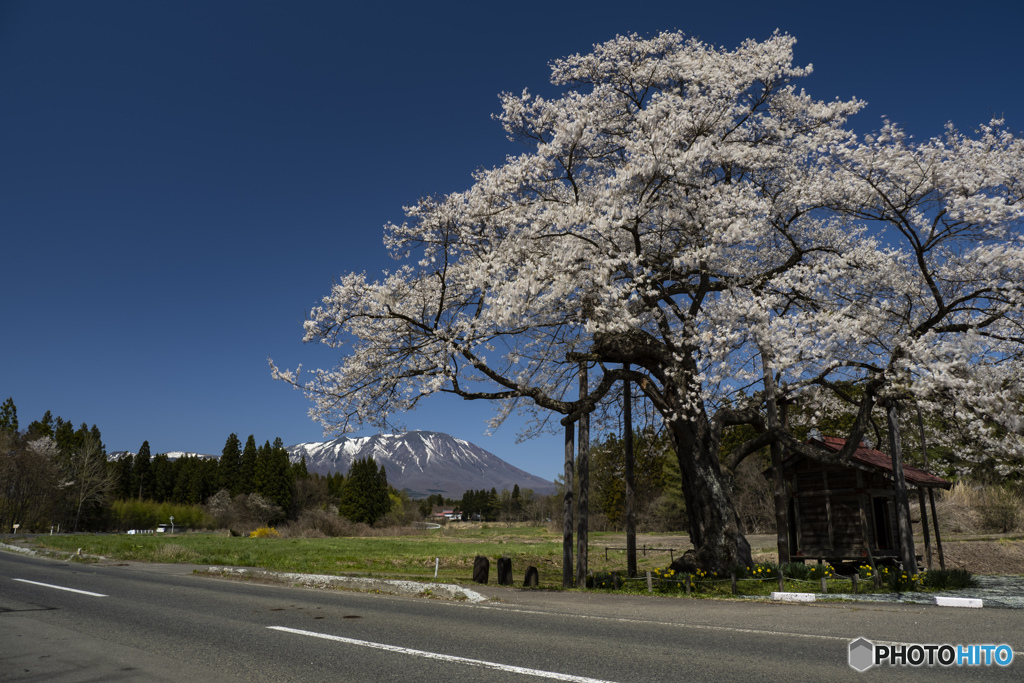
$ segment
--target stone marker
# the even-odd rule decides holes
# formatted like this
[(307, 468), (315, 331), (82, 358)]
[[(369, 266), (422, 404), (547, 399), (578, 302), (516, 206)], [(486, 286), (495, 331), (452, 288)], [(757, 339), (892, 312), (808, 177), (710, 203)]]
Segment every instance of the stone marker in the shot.
[(498, 583), (499, 585), (508, 586), (513, 584), (512, 573), (512, 566), (511, 559), (506, 557), (501, 557), (497, 559), (497, 567)]
[(539, 574), (538, 569), (534, 566), (529, 566), (526, 571), (523, 587), (537, 587), (539, 584)]
[(488, 584), (489, 568), (489, 561), (485, 556), (477, 555), (474, 560), (473, 577), (473, 581), (479, 583), (484, 584)]

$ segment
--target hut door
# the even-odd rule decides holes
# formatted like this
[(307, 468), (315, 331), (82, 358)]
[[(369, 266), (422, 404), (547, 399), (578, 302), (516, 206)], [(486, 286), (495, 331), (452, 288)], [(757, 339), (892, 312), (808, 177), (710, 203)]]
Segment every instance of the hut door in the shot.
[(873, 500), (873, 517), (876, 547), (878, 550), (891, 550), (893, 547), (892, 530), (889, 504), (887, 497), (875, 497)]

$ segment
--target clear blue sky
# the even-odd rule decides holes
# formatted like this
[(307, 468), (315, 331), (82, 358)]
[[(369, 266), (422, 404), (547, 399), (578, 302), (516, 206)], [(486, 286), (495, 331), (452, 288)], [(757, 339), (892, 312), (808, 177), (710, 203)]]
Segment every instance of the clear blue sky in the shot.
[[(218, 454), (230, 432), (293, 443), (323, 438), (301, 394), (269, 378), (268, 355), (283, 367), (331, 365), (331, 351), (301, 344), (301, 321), (339, 275), (356, 270), (375, 273), (392, 265), (381, 244), (382, 224), (403, 219), (401, 207), (424, 195), (466, 189), (472, 171), (517, 151), (492, 119), (501, 91), (546, 91), (549, 61), (625, 33), (677, 29), (729, 48), (780, 29), (797, 37), (796, 61), (816, 68), (802, 85), (817, 99), (860, 97), (870, 105), (852, 124), (867, 133), (886, 115), (918, 137), (937, 135), (948, 120), (966, 130), (1003, 114), (1012, 130), (1024, 130), (1021, 31), (1024, 26), (1024, 2), (957, 2), (755, 3), (659, 2), (381, 3), (372, 8), (342, 2), (2, 0), (0, 13), (0, 400), (13, 396), (23, 428), (48, 410), (76, 423), (98, 424), (108, 450), (135, 450), (147, 439), (154, 452), (185, 450)], [(407, 428), (441, 430), (476, 443), (521, 468), (551, 480), (562, 468), (559, 435), (515, 445), (516, 424), (484, 436), (489, 407), (439, 397), (405, 418)]]

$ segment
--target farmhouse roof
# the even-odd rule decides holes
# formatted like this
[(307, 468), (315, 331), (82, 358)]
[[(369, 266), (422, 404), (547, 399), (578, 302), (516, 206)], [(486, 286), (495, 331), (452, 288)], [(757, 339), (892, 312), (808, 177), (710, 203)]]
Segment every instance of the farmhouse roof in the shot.
[[(852, 456), (852, 460), (855, 464), (884, 471), (888, 476), (892, 477), (892, 459), (888, 454), (868, 447), (862, 444), (856, 448)], [(913, 485), (928, 488), (935, 487), (947, 489), (951, 488), (952, 483), (920, 469), (904, 463), (904, 475), (907, 482)], [(824, 436), (810, 439), (809, 443), (838, 453), (846, 444), (845, 439), (835, 437)]]

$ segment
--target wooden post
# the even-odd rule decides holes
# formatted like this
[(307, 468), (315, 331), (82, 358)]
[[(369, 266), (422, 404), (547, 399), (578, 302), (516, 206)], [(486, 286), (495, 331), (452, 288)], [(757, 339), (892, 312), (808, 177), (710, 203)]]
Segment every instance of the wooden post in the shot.
[(929, 487), (928, 491), (929, 501), (935, 533), (937, 551), (941, 570), (945, 570), (943, 549), (942, 549), (939, 525), (937, 517), (933, 493), (933, 489)]
[[(577, 449), (577, 471), (579, 478), (579, 497), (577, 509), (577, 555), (576, 580), (577, 586), (585, 587), (585, 581), (588, 565), (589, 484), (589, 412), (585, 410), (579, 420), (579, 429)], [(581, 401), (588, 395), (587, 366), (585, 362), (580, 362), (579, 367), (579, 397)]]
[(647, 570), (646, 575), (647, 585), (649, 593), (653, 593), (652, 571)]
[(784, 592), (784, 576), (781, 565), (778, 572), (778, 587), (780, 592)]
[(565, 489), (563, 503), (563, 588), (571, 588), (573, 584), (573, 492), (574, 484), (573, 480), (574, 474), (574, 425), (571, 421), (565, 425), (565, 450), (564, 479)]
[(691, 578), (688, 572), (685, 577), (685, 592), (688, 597), (691, 593)]
[[(790, 562), (790, 549), (788, 517), (788, 502), (782, 468), (783, 451), (781, 443), (773, 440), (770, 447), (771, 462), (773, 471), (774, 497), (778, 559), (780, 565)], [(760, 348), (761, 354), (768, 423), (769, 429), (777, 429), (780, 425), (772, 366), (765, 349)]]
[(898, 409), (894, 400), (889, 400), (887, 408), (887, 424), (889, 436), (890, 454), (892, 462), (898, 532), (900, 545), (901, 561), (903, 568), (908, 574), (913, 575), (917, 573), (917, 564), (909, 508), (909, 503), (903, 465), (900, 434), (898, 420)]
[[(626, 542), (627, 552), (627, 575), (634, 578), (637, 573), (635, 503), (634, 461), (631, 398), (631, 384), (627, 378), (623, 383), (624, 458)], [(626, 362), (623, 366), (625, 371), (629, 371), (630, 365)]]
[(737, 579), (735, 571), (730, 572), (731, 586), (731, 592), (733, 596), (737, 595)]
[(828, 590), (827, 589), (827, 585), (826, 578), (823, 574), (820, 578), (820, 582), (821, 588), (822, 593), (827, 594)]
[(927, 567), (929, 571), (933, 568), (932, 557), (932, 551), (930, 539), (928, 517), (928, 512), (925, 503), (924, 487), (918, 486), (917, 489), (918, 493), (919, 505), (927, 562)]
[(869, 496), (864, 492), (865, 488), (862, 473), (859, 469), (856, 472), (857, 481), (856, 479), (857, 487), (861, 492), (858, 498), (858, 505), (865, 548), (872, 571), (875, 575), (877, 571), (871, 548), (871, 536), (867, 520), (865, 508), (865, 501), (870, 501)]
[(851, 578), (852, 582), (852, 590), (854, 594), (858, 594), (858, 587), (859, 573), (854, 573)]

